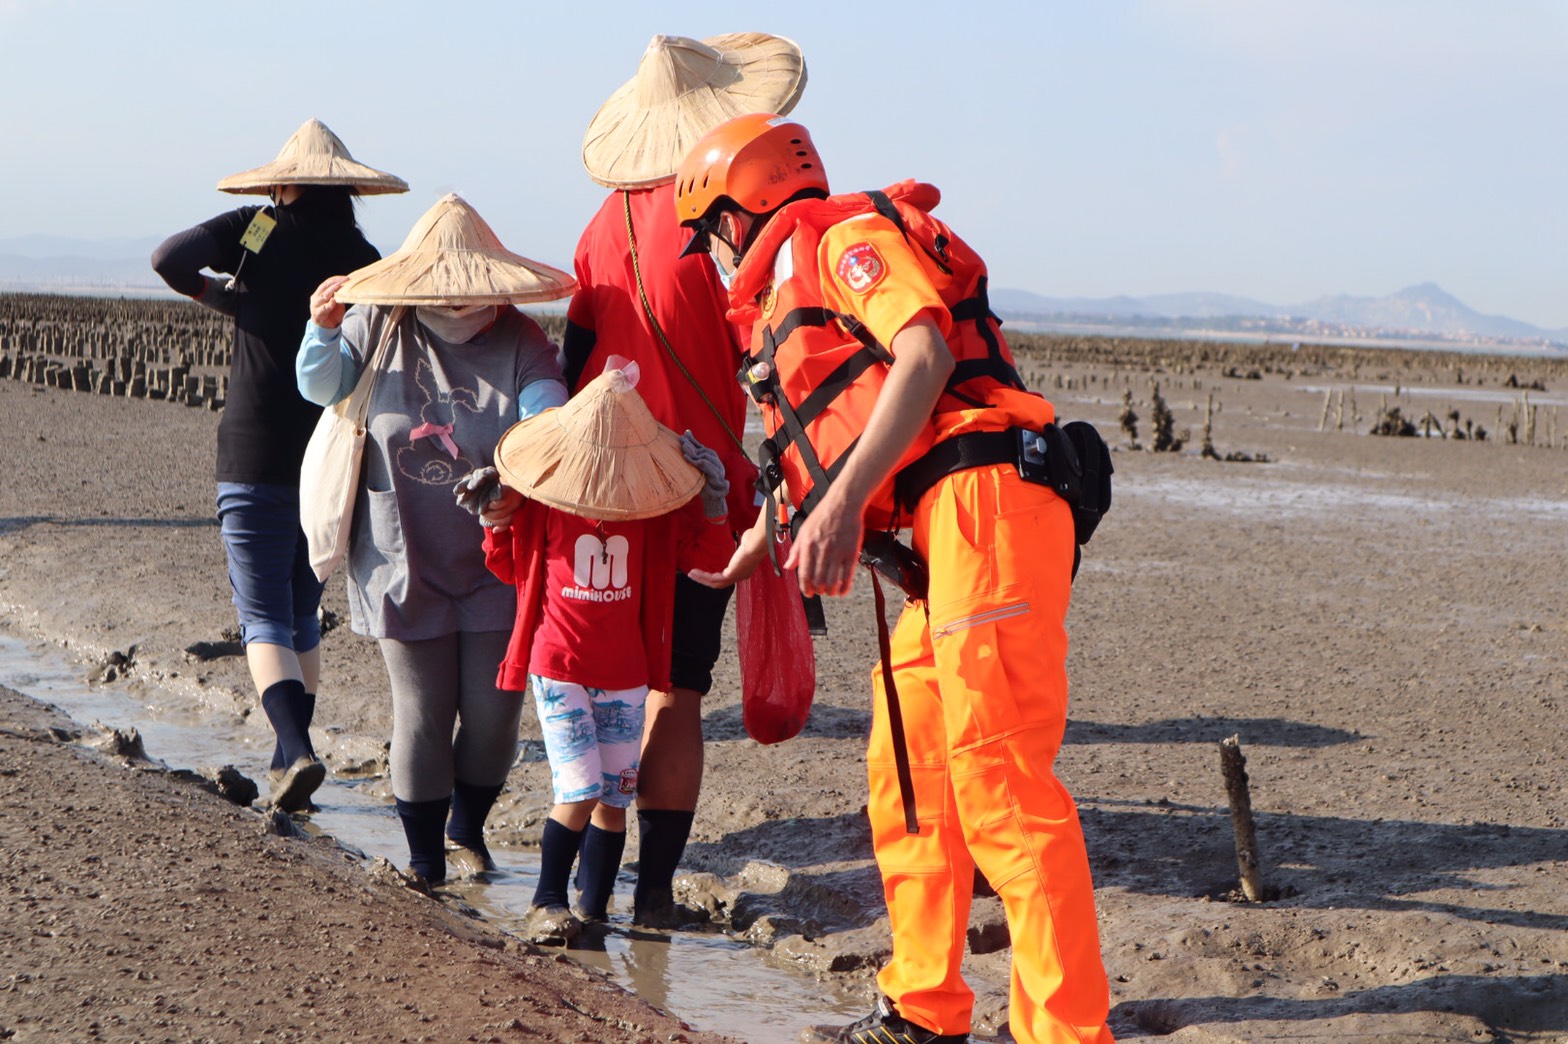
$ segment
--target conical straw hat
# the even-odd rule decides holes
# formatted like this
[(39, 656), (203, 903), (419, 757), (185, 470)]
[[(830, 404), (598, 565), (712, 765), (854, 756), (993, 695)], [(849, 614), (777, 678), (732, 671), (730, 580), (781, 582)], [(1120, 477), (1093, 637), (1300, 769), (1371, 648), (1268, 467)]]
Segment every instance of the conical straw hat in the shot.
[(343, 186), (353, 187), (362, 195), (408, 192), (408, 184), (396, 176), (375, 169), (354, 160), (341, 140), (319, 120), (309, 119), (292, 135), (272, 162), (222, 179), (217, 186), (218, 190), (238, 194), (266, 194), (271, 186), (285, 184)]
[(491, 228), (468, 203), (455, 194), (446, 195), (421, 217), (396, 253), (353, 272), (336, 294), (336, 300), (348, 303), (438, 305), (524, 303), (554, 300), (571, 295), (578, 285), (572, 274), (507, 251)]
[(673, 511), (698, 494), (705, 481), (701, 472), (683, 458), (677, 434), (657, 422), (623, 371), (612, 369), (600, 375), (561, 408), (548, 410), (513, 425), (501, 438), (495, 452), (495, 464), (505, 483), (526, 496), (572, 514), (596, 520), (625, 520), (655, 517)]
[(610, 188), (646, 188), (672, 179), (681, 160), (708, 130), (734, 117), (755, 112), (786, 114), (795, 106), (806, 83), (806, 68), (799, 46), (785, 38), (762, 33), (736, 33), (711, 37), (702, 41), (676, 36), (655, 35), (646, 49), (635, 77), (614, 92), (591, 121), (584, 138), (583, 163), (592, 179)]

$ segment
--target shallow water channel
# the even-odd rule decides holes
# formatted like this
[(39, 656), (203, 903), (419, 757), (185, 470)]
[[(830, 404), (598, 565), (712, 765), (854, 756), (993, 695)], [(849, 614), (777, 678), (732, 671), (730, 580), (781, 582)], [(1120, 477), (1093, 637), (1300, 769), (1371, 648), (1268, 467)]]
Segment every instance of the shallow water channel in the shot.
[[(728, 1034), (755, 1044), (794, 1041), (807, 1024), (850, 1022), (865, 1012), (865, 999), (770, 962), (758, 948), (720, 933), (660, 933), (631, 928), (628, 911), (613, 908), (609, 932), (579, 941), (570, 956), (603, 972), (647, 1001), (674, 1014), (698, 1030)], [(57, 707), (83, 726), (96, 722), (140, 731), (148, 756), (173, 768), (199, 768), (231, 764), (264, 787), (269, 749), (257, 749), (254, 734), (220, 717), (176, 704), (153, 705), (134, 688), (89, 686), (84, 680), (88, 667), (72, 662), (61, 650), (0, 633), (0, 684)], [(329, 779), (313, 798), (320, 810), (311, 816), (311, 827), (370, 858), (382, 856), (401, 866), (407, 849), (390, 801), (363, 794), (351, 784)], [(519, 929), (536, 885), (536, 851), (499, 848), (492, 850), (503, 869), (488, 882), (459, 884), (450, 889), (488, 920), (508, 929)], [(623, 876), (616, 897), (628, 908), (631, 882)]]

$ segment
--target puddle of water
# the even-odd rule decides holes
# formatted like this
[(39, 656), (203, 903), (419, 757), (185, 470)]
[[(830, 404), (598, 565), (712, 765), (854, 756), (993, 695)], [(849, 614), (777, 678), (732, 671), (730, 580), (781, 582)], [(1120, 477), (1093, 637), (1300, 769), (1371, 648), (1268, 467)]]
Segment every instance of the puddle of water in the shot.
[[(797, 1040), (801, 1029), (811, 1024), (852, 1022), (867, 1010), (865, 998), (771, 963), (760, 949), (722, 934), (646, 932), (629, 925), (632, 879), (622, 875), (608, 931), (580, 941), (570, 956), (602, 971), (649, 1003), (674, 1013), (696, 1029), (732, 1035), (755, 1044), (780, 1044)], [(0, 632), (0, 684), (59, 708), (80, 724), (101, 723), (138, 729), (149, 756), (173, 767), (197, 768), (231, 764), (264, 787), (271, 749), (254, 741), (268, 736), (235, 720), (185, 707), (126, 685), (91, 687), (83, 681), (87, 670), (50, 646), (32, 645)], [(371, 857), (382, 856), (401, 867), (408, 854), (391, 802), (330, 777), (313, 799), (321, 810), (311, 816), (311, 827)], [(537, 882), (537, 853), (499, 848), (492, 852), (503, 868), (491, 881), (456, 884), (451, 889), (487, 920), (514, 931), (520, 930)]]
[(1130, 500), (1149, 498), (1165, 504), (1227, 512), (1239, 516), (1264, 516), (1272, 518), (1321, 516), (1342, 517), (1351, 514), (1408, 518), (1413, 513), (1429, 517), (1460, 511), (1483, 518), (1490, 512), (1505, 517), (1535, 518), (1547, 522), (1568, 520), (1568, 501), (1536, 497), (1498, 498), (1468, 498), (1461, 502), (1439, 492), (1428, 495), (1377, 490), (1360, 484), (1298, 482), (1274, 479), (1256, 472), (1249, 476), (1230, 479), (1213, 477), (1195, 478), (1162, 475), (1142, 477), (1117, 488), (1116, 496)]
[(1456, 403), (1494, 404), (1508, 405), (1519, 402), (1522, 395), (1527, 395), (1531, 404), (1545, 407), (1568, 405), (1568, 396), (1560, 392), (1532, 390), (1495, 385), (1475, 387), (1435, 386), (1416, 384), (1406, 385), (1344, 383), (1331, 385), (1297, 384), (1292, 386), (1296, 392), (1320, 396), (1326, 391), (1345, 391), (1348, 397), (1352, 389), (1360, 402), (1375, 402), (1378, 395), (1444, 400)]

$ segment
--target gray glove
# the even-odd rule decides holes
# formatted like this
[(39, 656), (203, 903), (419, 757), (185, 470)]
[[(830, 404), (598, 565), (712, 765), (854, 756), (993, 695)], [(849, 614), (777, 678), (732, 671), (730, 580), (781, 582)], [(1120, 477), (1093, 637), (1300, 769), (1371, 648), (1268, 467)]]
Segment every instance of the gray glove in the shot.
[(498, 471), (493, 467), (484, 467), (470, 472), (457, 482), (453, 488), (453, 492), (457, 505), (477, 517), (488, 503), (501, 499), (502, 488)]
[(204, 288), (195, 300), (199, 303), (227, 316), (234, 317), (238, 311), (238, 295), (228, 286), (233, 280), (222, 280), (210, 275), (203, 275)]
[(726, 499), (731, 485), (725, 477), (723, 465), (716, 452), (698, 442), (689, 429), (679, 437), (683, 457), (704, 475), (706, 482), (700, 493), (705, 516), (710, 519), (724, 517), (727, 513)]

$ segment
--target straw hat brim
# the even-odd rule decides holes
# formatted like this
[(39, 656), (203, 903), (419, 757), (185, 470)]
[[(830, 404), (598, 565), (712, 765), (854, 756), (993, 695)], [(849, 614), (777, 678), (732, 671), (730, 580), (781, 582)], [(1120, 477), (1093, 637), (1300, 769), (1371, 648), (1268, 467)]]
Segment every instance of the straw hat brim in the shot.
[(267, 195), (271, 186), (291, 184), (296, 185), (344, 186), (356, 189), (359, 195), (394, 194), (408, 192), (409, 186), (400, 178), (356, 163), (350, 165), (364, 170), (363, 174), (350, 172), (320, 175), (294, 173), (276, 164), (270, 164), (224, 178), (216, 186), (221, 191), (234, 194)]
[(574, 275), (506, 251), (448, 250), (400, 252), (353, 272), (334, 296), (343, 303), (424, 305), (523, 304), (555, 300), (570, 296), (578, 289)]
[(642, 444), (611, 449), (578, 438), (560, 423), (561, 409), (552, 409), (514, 424), (498, 442), (494, 462), (504, 482), (527, 497), (574, 515), (601, 521), (645, 519), (667, 514), (687, 503), (699, 493), (705, 481), (701, 472), (683, 458), (676, 433), (660, 425), (652, 439)]
[(507, 250), (493, 230), (470, 204), (455, 194), (447, 194), (422, 215), (396, 253), (353, 272), (335, 294), (344, 303), (426, 305), (523, 304), (554, 300), (571, 295), (578, 288), (574, 275)]
[(637, 99), (637, 78), (630, 79), (612, 94), (590, 123), (584, 138), (583, 163), (591, 179), (609, 188), (647, 188), (672, 180), (681, 160), (710, 129), (737, 116), (759, 112), (787, 114), (798, 102), (806, 82), (806, 67), (800, 47), (787, 38), (763, 33), (736, 33), (709, 37), (700, 42), (715, 49), (734, 74), (729, 84), (696, 84), (668, 102), (648, 106)]
[(350, 186), (363, 195), (407, 192), (408, 186), (402, 179), (354, 160), (342, 140), (317, 119), (312, 118), (305, 121), (286, 142), (272, 162), (222, 179), (217, 186), (219, 190), (236, 194), (266, 194), (273, 185)]

